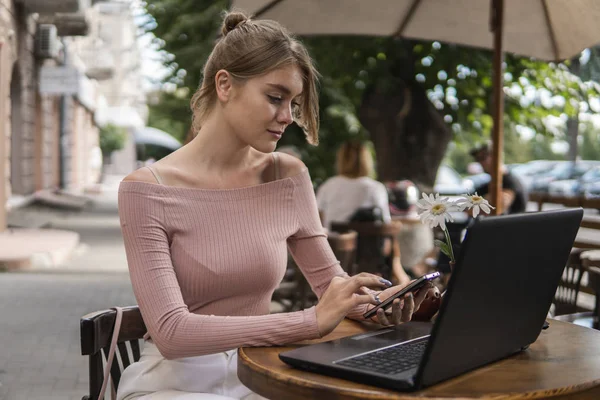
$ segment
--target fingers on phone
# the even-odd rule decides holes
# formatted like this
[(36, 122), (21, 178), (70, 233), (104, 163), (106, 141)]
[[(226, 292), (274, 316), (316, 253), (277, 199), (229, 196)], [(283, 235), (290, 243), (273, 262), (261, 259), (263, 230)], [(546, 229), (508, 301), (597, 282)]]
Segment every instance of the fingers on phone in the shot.
[(410, 293), (405, 296), (404, 306), (402, 310), (402, 320), (403, 322), (407, 322), (411, 320), (412, 319), (412, 315), (415, 310), (415, 306), (414, 297), (412, 293)]
[(377, 310), (377, 317), (380, 324), (385, 325), (391, 325), (389, 321), (388, 316), (385, 311), (381, 308)]

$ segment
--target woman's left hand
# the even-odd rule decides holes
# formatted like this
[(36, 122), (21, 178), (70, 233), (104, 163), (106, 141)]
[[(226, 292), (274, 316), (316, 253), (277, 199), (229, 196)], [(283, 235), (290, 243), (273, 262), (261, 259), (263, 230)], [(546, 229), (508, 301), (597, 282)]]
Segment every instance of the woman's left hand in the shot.
[[(429, 282), (428, 282), (416, 292), (409, 292), (402, 297), (394, 300), (391, 307), (386, 311), (379, 309), (376, 314), (377, 322), (386, 326), (397, 325), (411, 320), (413, 315), (419, 308), (422, 302), (428, 297), (434, 295), (434, 286)], [(383, 301), (406, 286), (406, 285), (393, 286), (383, 291), (379, 296), (380, 300)]]

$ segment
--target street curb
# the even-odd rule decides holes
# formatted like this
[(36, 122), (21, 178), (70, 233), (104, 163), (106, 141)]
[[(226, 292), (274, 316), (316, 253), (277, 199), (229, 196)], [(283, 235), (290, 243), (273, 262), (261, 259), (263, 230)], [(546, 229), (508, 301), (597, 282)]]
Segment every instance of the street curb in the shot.
[(50, 229), (9, 229), (0, 233), (0, 270), (7, 271), (13, 271), (33, 268), (42, 269), (55, 267), (65, 263), (79, 244), (80, 238), (78, 233), (70, 231)]

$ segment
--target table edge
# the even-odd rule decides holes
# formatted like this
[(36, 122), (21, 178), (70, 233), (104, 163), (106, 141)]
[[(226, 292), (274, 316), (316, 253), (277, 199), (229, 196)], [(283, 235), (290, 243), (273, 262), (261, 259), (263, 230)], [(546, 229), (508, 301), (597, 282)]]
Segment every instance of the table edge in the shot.
[[(286, 380), (295, 384), (300, 384), (312, 389), (327, 391), (336, 391), (337, 393), (359, 398), (365, 398), (359, 396), (367, 394), (376, 395), (378, 399), (398, 399), (396, 400), (420, 398), (431, 400), (442, 399), (446, 400), (451, 399), (448, 397), (425, 397), (421, 391), (407, 392), (394, 392), (394, 394), (389, 396), (385, 393), (376, 394), (369, 391), (358, 389), (349, 389), (345, 388), (341, 390), (338, 386), (329, 385), (324, 383), (316, 383), (312, 380), (300, 378), (292, 375), (287, 375), (274, 371), (272, 371), (251, 360), (245, 352), (245, 347), (238, 348), (238, 360), (242, 362), (237, 367), (248, 368), (278, 381)], [(578, 393), (595, 388), (600, 387), (600, 378), (592, 381), (576, 385), (571, 385), (567, 387), (513, 393), (490, 393), (484, 397), (460, 397), (460, 399), (483, 399), (487, 398), (496, 400), (539, 399), (549, 398)], [(295, 347), (284, 346), (280, 352)], [(376, 390), (391, 390), (388, 389), (372, 386)], [(466, 373), (455, 377), (455, 379), (470, 373)], [(449, 381), (445, 381), (438, 384), (442, 384)]]

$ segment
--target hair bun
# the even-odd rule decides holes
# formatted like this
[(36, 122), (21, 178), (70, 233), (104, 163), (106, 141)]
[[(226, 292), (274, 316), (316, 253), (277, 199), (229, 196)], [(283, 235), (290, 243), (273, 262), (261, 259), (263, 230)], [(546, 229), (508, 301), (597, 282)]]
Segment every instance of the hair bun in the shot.
[(224, 37), (226, 35), (233, 30), (241, 24), (246, 22), (249, 18), (241, 12), (228, 12), (225, 17), (222, 28), (222, 33)]

